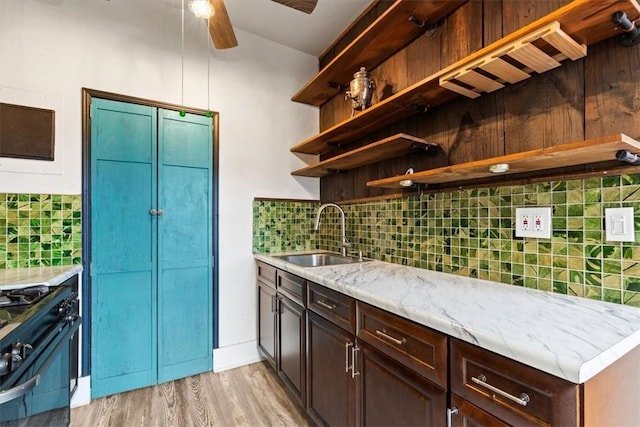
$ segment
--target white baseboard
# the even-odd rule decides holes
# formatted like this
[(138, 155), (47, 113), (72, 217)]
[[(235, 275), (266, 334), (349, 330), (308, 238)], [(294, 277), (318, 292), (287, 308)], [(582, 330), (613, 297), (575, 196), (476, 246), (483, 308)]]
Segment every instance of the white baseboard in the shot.
[(264, 359), (262, 358), (257, 348), (257, 341), (255, 340), (250, 341), (214, 349), (213, 356), (213, 368), (214, 372), (219, 372), (258, 362)]
[(91, 402), (90, 376), (87, 376), (78, 378), (78, 386), (71, 398), (71, 408), (87, 405)]

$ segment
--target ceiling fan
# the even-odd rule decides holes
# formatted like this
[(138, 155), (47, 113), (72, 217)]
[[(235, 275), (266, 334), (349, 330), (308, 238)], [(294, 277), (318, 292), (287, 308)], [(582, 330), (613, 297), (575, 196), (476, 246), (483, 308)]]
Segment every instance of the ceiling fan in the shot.
[[(199, 17), (208, 18), (208, 26), (210, 35), (216, 49), (225, 49), (235, 47), (238, 45), (232, 25), (223, 0), (191, 0), (189, 4), (192, 11)], [(271, 0), (277, 3), (290, 7), (305, 13), (310, 14), (314, 9), (318, 0)]]

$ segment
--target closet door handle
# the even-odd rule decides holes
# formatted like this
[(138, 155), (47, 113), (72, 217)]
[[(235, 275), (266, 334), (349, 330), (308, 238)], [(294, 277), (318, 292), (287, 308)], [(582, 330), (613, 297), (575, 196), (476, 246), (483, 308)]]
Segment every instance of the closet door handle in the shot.
[(165, 212), (161, 209), (160, 208), (157, 212), (158, 217), (159, 216), (162, 216), (164, 213)]

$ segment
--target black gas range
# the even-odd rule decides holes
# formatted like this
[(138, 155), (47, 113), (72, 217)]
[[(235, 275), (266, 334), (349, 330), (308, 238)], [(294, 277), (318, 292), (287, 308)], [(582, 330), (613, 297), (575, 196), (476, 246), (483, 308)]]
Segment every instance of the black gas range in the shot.
[(56, 286), (32, 286), (0, 288), (0, 427), (54, 426), (68, 426), (70, 418), (70, 397), (77, 384), (78, 370), (77, 331), (80, 324), (78, 293), (78, 277), (76, 275)]

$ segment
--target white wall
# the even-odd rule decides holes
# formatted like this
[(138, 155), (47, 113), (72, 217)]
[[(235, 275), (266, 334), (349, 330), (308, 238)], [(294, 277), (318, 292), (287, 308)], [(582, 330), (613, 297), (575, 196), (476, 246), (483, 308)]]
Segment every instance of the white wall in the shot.
[(219, 258), (217, 264), (220, 274), (220, 346), (242, 350), (233, 354), (239, 360), (250, 359), (255, 350), (255, 311), (254, 267), (252, 255), (252, 201), (255, 196), (318, 199), (318, 179), (291, 178), (290, 171), (303, 166), (301, 160), (289, 153), (289, 148), (317, 131), (317, 109), (291, 102), (290, 97), (317, 71), (315, 58), (236, 29), (239, 48), (217, 52), (211, 46), (210, 101), (207, 96), (207, 35), (205, 23), (185, 12), (184, 94), (181, 89), (181, 66), (182, 62), (180, 10), (167, 1), (133, 0), (0, 0), (0, 101), (53, 109), (56, 113), (56, 161), (48, 162), (0, 158), (0, 192), (22, 192), (76, 194), (81, 193), (81, 87), (89, 88), (199, 108), (209, 108), (220, 113), (220, 152), (219, 165), (220, 213)]

